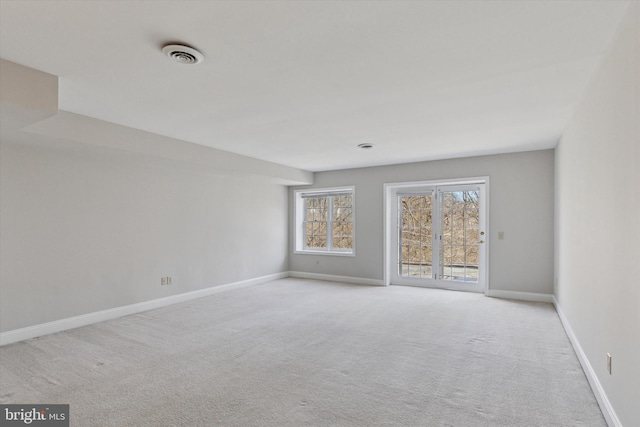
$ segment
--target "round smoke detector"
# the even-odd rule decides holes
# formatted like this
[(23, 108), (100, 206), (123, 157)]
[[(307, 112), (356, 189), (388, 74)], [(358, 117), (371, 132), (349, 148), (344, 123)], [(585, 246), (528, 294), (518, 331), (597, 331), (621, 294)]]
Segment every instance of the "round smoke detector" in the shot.
[(162, 48), (162, 52), (175, 61), (184, 64), (196, 64), (204, 61), (204, 56), (198, 51), (188, 46), (182, 45), (173, 44), (169, 44)]

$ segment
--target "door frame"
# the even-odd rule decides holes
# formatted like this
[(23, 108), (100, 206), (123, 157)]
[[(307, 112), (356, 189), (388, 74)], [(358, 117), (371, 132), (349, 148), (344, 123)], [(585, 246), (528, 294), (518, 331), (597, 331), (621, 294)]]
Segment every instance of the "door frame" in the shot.
[(392, 222), (392, 209), (397, 209), (395, 201), (394, 193), (402, 189), (408, 189), (412, 187), (427, 186), (442, 186), (476, 184), (484, 184), (485, 189), (484, 193), (485, 197), (484, 205), (485, 223), (485, 244), (484, 255), (480, 271), (484, 284), (484, 289), (479, 291), (487, 295), (490, 287), (489, 285), (490, 231), (490, 199), (489, 176), (479, 176), (466, 178), (403, 182), (387, 183), (383, 184), (383, 203), (384, 207), (383, 216), (384, 225), (383, 240), (383, 284), (388, 287), (391, 283), (393, 258), (391, 254), (393, 240), (391, 233), (395, 231)]

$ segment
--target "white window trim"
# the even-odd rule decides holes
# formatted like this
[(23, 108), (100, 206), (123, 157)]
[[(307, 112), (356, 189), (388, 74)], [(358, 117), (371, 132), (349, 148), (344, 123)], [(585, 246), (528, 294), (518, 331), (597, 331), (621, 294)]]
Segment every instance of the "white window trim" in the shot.
[[(355, 186), (345, 186), (343, 187), (319, 188), (294, 190), (294, 212), (295, 216), (294, 233), (294, 254), (321, 255), (355, 257), (356, 248), (356, 222), (355, 199)], [(345, 251), (313, 249), (304, 249), (304, 210), (303, 195), (308, 195), (330, 193), (338, 193), (340, 192), (350, 192), (352, 195), (352, 215), (353, 233), (352, 238), (353, 246), (351, 251)]]

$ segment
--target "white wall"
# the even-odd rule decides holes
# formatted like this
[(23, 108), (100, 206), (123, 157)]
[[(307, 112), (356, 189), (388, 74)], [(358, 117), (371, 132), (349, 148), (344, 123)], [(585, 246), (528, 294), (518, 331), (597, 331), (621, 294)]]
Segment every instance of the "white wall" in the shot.
[[(5, 134), (1, 146), (0, 229), (1, 234), (0, 295), (0, 327), (3, 332), (51, 321), (218, 285), (288, 271), (287, 217), (288, 213), (287, 188), (266, 179), (218, 172), (214, 169), (135, 153), (22, 133), (14, 140)], [(160, 286), (161, 276), (173, 276), (173, 285)]]
[[(556, 151), (556, 248), (557, 300), (585, 355), (622, 425), (635, 427), (640, 421), (640, 151), (640, 4), (634, 1), (612, 46), (581, 100), (574, 118), (564, 134)], [(613, 356), (613, 372), (610, 376), (606, 370), (606, 352)]]
[[(407, 164), (316, 173), (314, 186), (295, 188), (329, 187), (351, 185), (356, 187), (356, 257), (321, 256), (290, 253), (290, 267), (292, 271), (336, 275), (383, 280), (383, 183), (446, 179), (483, 176), (490, 176), (490, 270), (489, 289), (552, 294), (553, 290), (553, 193), (554, 183), (553, 150), (537, 151)], [(497, 231), (504, 231), (505, 240), (497, 240)], [(292, 217), (289, 229), (293, 230)]]

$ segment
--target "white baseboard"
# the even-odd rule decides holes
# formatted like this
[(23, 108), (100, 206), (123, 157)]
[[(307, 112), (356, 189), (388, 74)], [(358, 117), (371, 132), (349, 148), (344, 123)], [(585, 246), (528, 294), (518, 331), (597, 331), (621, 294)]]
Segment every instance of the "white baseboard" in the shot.
[(289, 277), (299, 278), (306, 279), (312, 279), (346, 283), (365, 285), (380, 286), (384, 286), (384, 281), (380, 279), (372, 279), (347, 276), (330, 275), (326, 274), (303, 272), (293, 271), (289, 271)]
[(526, 292), (514, 291), (496, 290), (488, 289), (485, 294), (486, 296), (498, 298), (519, 300), (552, 303), (553, 301), (553, 294), (547, 294)]
[(553, 302), (556, 310), (567, 335), (572, 345), (590, 385), (607, 423), (611, 427), (623, 427), (606, 395), (604, 390), (594, 370), (586, 356), (579, 342), (561, 308), (557, 300), (554, 295)]
[(81, 315), (0, 333), (0, 346), (53, 333), (67, 330), (154, 309), (231, 290), (260, 284), (279, 279), (289, 277), (289, 272), (283, 272), (237, 282), (212, 287), (152, 300)]

